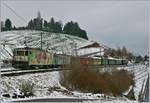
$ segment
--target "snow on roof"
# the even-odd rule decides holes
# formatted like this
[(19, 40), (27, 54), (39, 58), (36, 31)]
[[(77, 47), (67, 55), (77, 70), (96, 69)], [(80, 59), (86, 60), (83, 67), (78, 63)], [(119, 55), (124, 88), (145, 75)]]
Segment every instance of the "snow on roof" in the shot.
[(91, 43), (85, 46), (79, 48), (79, 49), (90, 48), (99, 48), (103, 47), (103, 46), (96, 42), (91, 42)]
[[(93, 47), (93, 48), (84, 48), (84, 49), (80, 49), (78, 50), (78, 54), (79, 56), (87, 55), (88, 56), (88, 55), (101, 55), (102, 54), (103, 55), (104, 54), (104, 50), (103, 49), (101, 49), (101, 52), (100, 52), (100, 48), (95, 48)], [(100, 53), (102, 53), (100, 54)]]

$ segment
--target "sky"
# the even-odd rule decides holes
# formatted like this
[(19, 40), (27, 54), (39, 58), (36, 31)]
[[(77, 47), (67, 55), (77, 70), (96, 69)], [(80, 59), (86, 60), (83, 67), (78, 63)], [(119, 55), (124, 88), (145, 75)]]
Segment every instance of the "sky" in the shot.
[[(149, 53), (149, 21), (150, 7), (150, 3), (143, 1), (90, 1), (70, 1), (66, 0), (62, 1), (60, 0), (54, 1), (50, 0), (50, 1), (46, 0), (42, 1), (38, 0), (34, 1), (35, 0), (29, 1), (30, 0), (24, 1), (20, 1), (16, 0), (12, 1), (6, 0), (8, 1), (2, 1), (1, 4), (1, 18), (4, 22), (6, 18), (10, 18), (12, 22), (15, 26), (26, 26), (27, 24), (28, 23), (24, 21), (28, 21), (33, 18), (37, 17), (37, 12), (40, 11), (41, 15), (45, 20), (49, 21), (52, 16), (56, 21), (61, 20), (63, 24), (71, 20), (79, 23), (79, 26), (83, 29), (87, 31), (87, 34), (90, 40), (94, 41), (99, 42), (108, 46), (108, 47), (115, 48), (124, 46), (130, 51), (136, 54), (145, 55)], [(20, 16), (26, 20), (23, 20), (14, 14), (6, 5), (7, 5), (11, 8)]]

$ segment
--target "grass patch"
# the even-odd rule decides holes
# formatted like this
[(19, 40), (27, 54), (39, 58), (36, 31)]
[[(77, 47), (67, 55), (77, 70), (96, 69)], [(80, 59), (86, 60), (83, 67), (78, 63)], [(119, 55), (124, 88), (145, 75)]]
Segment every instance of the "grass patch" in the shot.
[(19, 88), (22, 94), (23, 92), (24, 96), (29, 97), (30, 96), (34, 96), (34, 91), (35, 93), (34, 88), (35, 84), (29, 81), (23, 81), (19, 86)]

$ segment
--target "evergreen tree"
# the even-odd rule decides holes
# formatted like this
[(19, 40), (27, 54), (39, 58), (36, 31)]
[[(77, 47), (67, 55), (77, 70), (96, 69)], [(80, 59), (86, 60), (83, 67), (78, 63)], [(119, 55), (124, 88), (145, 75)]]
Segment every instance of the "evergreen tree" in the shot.
[(18, 29), (14, 26), (13, 29), (14, 30)]
[(35, 22), (36, 30), (42, 30), (43, 24), (43, 18), (42, 20), (40, 12), (38, 12), (37, 17), (35, 20), (37, 20)]
[(86, 31), (81, 29), (78, 24), (79, 23), (75, 22), (71, 21), (71, 22), (66, 23), (63, 29), (63, 33), (64, 33), (76, 36), (86, 39), (88, 39)]
[(144, 57), (144, 61), (149, 61), (149, 56), (145, 55)]
[(4, 28), (4, 23), (5, 22), (1, 21), (1, 28)]
[(7, 30), (11, 30), (12, 28), (12, 21), (11, 23), (10, 19), (6, 19), (5, 24), (5, 29)]
[(135, 62), (136, 63), (144, 62), (143, 61), (143, 57), (140, 55), (136, 57)]
[(62, 25), (61, 21), (55, 23), (55, 28), (54, 32), (59, 33), (63, 32), (62, 31)]
[(55, 30), (55, 22), (53, 16), (50, 20), (49, 25), (49, 32), (54, 32)]
[(33, 28), (34, 30), (34, 25), (32, 19), (31, 19), (28, 24), (28, 27), (27, 28), (32, 30)]
[(43, 24), (44, 28), (46, 28), (48, 27), (48, 23), (45, 19), (44, 22), (44, 26)]
[(43, 29), (44, 31), (48, 31), (49, 27), (48, 28), (49, 25), (47, 21), (45, 20), (44, 19)]
[(41, 17), (40, 12), (38, 12), (37, 18), (32, 19), (34, 20), (31, 19), (28, 24), (27, 28), (29, 29), (38, 30), (42, 30), (43, 26), (43, 19)]
[(5, 22), (1, 21), (1, 31), (4, 31), (5, 29), (4, 23)]
[(127, 50), (125, 46), (123, 46), (122, 51), (122, 55), (123, 57), (127, 57)]
[(119, 58), (122, 58), (122, 53), (120, 47), (118, 47), (116, 53)]
[(43, 24), (43, 19), (41, 17), (40, 12), (38, 12), (37, 18), (32, 19), (34, 20), (31, 19), (28, 24), (27, 28), (33, 30), (42, 30), (50, 32), (59, 33), (65, 33), (71, 35), (77, 36), (85, 39), (89, 39), (88, 38), (86, 31), (81, 29), (78, 24), (79, 23), (71, 21), (65, 24), (63, 29), (62, 26), (63, 26), (61, 21), (56, 21), (56, 23), (53, 17), (52, 17), (48, 23), (45, 19)]

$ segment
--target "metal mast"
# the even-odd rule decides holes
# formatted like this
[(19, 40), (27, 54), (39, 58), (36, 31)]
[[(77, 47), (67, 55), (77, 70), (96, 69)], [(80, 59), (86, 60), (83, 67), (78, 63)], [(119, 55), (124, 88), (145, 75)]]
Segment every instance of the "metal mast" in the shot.
[[(1, 58), (2, 60), (1, 56), (0, 54), (0, 103), (2, 100), (1, 92), (2, 94), (1, 86), (2, 88), (1, 83), (2, 85), (1, 81), (2, 83), (1, 72)], [(1, 34), (1, 11), (2, 7), (1, 9), (2, 4), (1, 6), (1, 0), (0, 1), (0, 36)], [(1, 44), (1, 40), (0, 38), (0, 42)], [(1, 49), (1, 45), (0, 43), (0, 47)]]
[(41, 35), (41, 51), (42, 49), (42, 31), (40, 35)]

